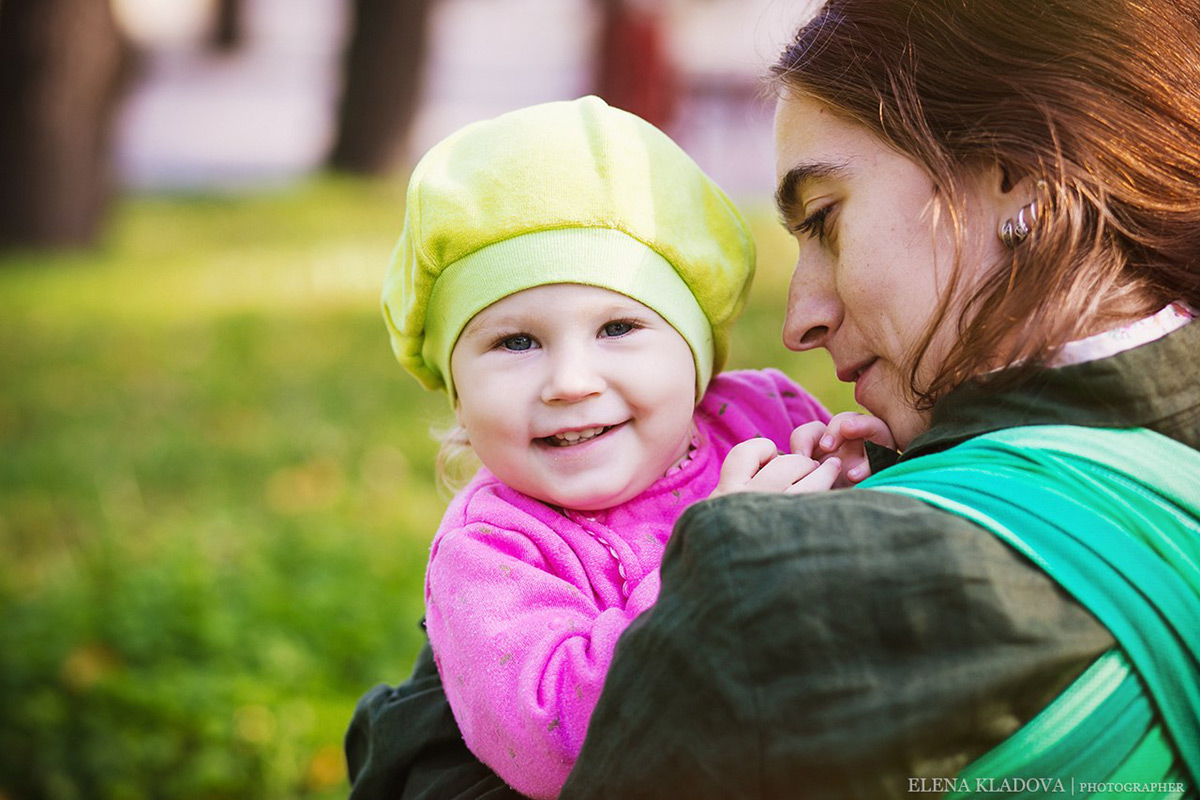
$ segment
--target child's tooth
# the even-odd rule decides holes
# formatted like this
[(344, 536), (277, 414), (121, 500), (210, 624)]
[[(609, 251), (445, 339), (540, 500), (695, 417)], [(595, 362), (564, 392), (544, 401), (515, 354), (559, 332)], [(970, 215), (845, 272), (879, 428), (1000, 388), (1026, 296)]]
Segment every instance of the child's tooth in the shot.
[(601, 426), (592, 428), (575, 431), (569, 431), (553, 435), (557, 441), (567, 443), (574, 443), (596, 437), (604, 432), (605, 428)]

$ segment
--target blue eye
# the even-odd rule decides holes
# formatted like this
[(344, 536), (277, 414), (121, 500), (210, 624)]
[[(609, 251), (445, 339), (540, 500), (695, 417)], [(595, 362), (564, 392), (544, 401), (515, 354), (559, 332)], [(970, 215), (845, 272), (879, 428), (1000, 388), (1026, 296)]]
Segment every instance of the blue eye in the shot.
[(532, 337), (524, 334), (520, 334), (505, 338), (498, 345), (505, 350), (516, 352), (526, 351), (533, 348), (534, 344)]
[(614, 321), (606, 324), (602, 329), (603, 335), (611, 338), (625, 335), (634, 329), (634, 325), (627, 321)]

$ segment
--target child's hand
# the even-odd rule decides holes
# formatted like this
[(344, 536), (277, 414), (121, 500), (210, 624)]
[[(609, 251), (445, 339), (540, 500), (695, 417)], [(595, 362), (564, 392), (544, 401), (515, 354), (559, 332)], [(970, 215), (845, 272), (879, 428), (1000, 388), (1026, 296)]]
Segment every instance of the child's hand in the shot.
[(854, 412), (844, 412), (834, 416), (827, 425), (819, 422), (808, 423), (795, 429), (790, 440), (793, 453), (804, 455), (823, 463), (833, 459), (841, 462), (841, 472), (834, 484), (834, 488), (845, 488), (866, 479), (870, 474), (870, 465), (866, 455), (864, 443), (870, 441), (878, 445), (894, 449), (895, 444), (889, 429), (883, 421), (875, 417)]
[(770, 439), (756, 438), (739, 443), (730, 450), (722, 466), (719, 482), (711, 497), (740, 492), (769, 492), (791, 494), (825, 491), (833, 487), (841, 468), (840, 458), (832, 457), (820, 462), (803, 454), (781, 454)]

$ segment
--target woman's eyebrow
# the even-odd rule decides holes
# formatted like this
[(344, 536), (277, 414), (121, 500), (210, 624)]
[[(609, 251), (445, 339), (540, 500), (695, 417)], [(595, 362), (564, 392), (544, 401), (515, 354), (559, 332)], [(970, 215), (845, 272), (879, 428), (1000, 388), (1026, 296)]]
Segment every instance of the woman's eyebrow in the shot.
[(797, 165), (790, 169), (779, 182), (775, 196), (775, 201), (781, 218), (785, 220), (794, 219), (801, 214), (801, 198), (802, 191), (808, 183), (820, 178), (842, 176), (846, 170), (846, 163), (820, 162)]

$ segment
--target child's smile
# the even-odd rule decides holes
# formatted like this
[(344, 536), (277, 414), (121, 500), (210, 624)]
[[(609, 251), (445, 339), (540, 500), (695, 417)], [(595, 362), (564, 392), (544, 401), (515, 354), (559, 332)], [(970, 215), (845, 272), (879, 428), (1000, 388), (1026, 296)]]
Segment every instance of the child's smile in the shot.
[(544, 437), (540, 437), (543, 442), (552, 447), (567, 447), (579, 445), (593, 440), (615, 429), (619, 425), (604, 425), (579, 429), (573, 429), (560, 432)]
[(450, 363), (458, 398), (457, 415), (479, 457), (502, 482), (547, 503), (580, 510), (596, 510), (620, 504), (645, 490), (688, 450), (695, 402), (695, 363), (690, 347), (674, 328), (648, 307), (610, 290), (575, 284), (551, 284), (520, 291), (487, 307), (468, 323), (454, 348)]

